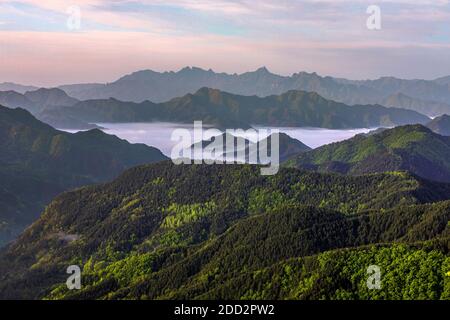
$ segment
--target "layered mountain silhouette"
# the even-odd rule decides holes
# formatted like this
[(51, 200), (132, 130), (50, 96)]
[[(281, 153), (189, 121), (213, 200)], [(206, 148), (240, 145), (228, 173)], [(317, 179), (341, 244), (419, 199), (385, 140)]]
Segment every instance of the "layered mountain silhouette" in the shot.
[(35, 114), (39, 113), (46, 109), (58, 107), (72, 106), (78, 102), (78, 100), (67, 95), (63, 90), (55, 88), (49, 89), (41, 88), (34, 91), (28, 91), (23, 94), (13, 91), (0, 91), (0, 103), (4, 106), (12, 108), (23, 108)]
[(378, 92), (384, 97), (398, 93), (402, 93), (410, 97), (422, 100), (439, 102), (444, 103), (448, 103), (449, 91), (448, 85), (447, 85), (441, 81), (416, 79), (410, 80), (400, 79), (393, 77), (384, 77), (374, 80), (350, 81), (346, 80), (341, 82), (343, 83), (356, 85), (366, 87)]
[(113, 122), (139, 122), (164, 121), (186, 123), (192, 123), (197, 120), (201, 120), (206, 124), (214, 125), (220, 128), (248, 128), (254, 125), (303, 127), (319, 127), (337, 129), (402, 125), (429, 122), (429, 118), (414, 111), (373, 105), (350, 106), (325, 99), (316, 93), (297, 91), (290, 91), (278, 96), (261, 97), (236, 95), (209, 88), (202, 88), (193, 94), (189, 94), (163, 103), (156, 104), (148, 101), (141, 103), (125, 102), (114, 99), (82, 101), (70, 107), (48, 110), (41, 115), (56, 118), (72, 117), (81, 121), (90, 123)]
[(410, 125), (383, 131), (379, 133), (370, 135), (359, 135), (351, 139), (321, 147), (304, 154), (299, 155), (288, 161), (289, 166), (324, 172), (333, 172), (356, 175), (390, 171), (406, 170), (425, 178), (438, 181), (450, 182), (450, 138), (433, 133), (430, 129), (420, 125)]
[(55, 88), (49, 89), (41, 88), (34, 91), (28, 91), (23, 95), (27, 98), (33, 103), (41, 108), (40, 112), (41, 111), (46, 108), (52, 107), (59, 106), (59, 107), (72, 106), (78, 102), (78, 100), (67, 95), (63, 90)]
[(412, 98), (402, 93), (396, 93), (384, 99), (381, 104), (388, 107), (400, 107), (404, 109), (413, 110), (431, 116), (435, 116), (450, 113), (450, 104), (440, 102), (428, 101), (424, 101), (420, 99), (416, 98)]
[(143, 145), (133, 145), (114, 136), (108, 135), (99, 130), (94, 130), (72, 134), (56, 130), (38, 120), (27, 111), (23, 109), (12, 109), (0, 106), (0, 174), (1, 178), (0, 201), (0, 245), (10, 239), (27, 225), (37, 218), (46, 203), (52, 199), (55, 195), (65, 190), (84, 185), (106, 181), (115, 177), (127, 168), (140, 164), (148, 163), (167, 159), (159, 150)]
[(37, 106), (24, 95), (14, 91), (4, 91), (0, 92), (0, 104), (7, 107), (12, 108), (22, 108), (34, 113), (39, 111), (38, 110)]
[[(359, 81), (320, 76), (315, 73), (300, 72), (289, 76), (282, 76), (271, 73), (264, 67), (252, 72), (237, 74), (216, 73), (212, 71), (194, 67), (187, 67), (177, 72), (165, 72), (161, 73), (149, 70), (138, 71), (107, 84), (88, 84), (61, 86), (69, 95), (81, 100), (113, 98), (124, 101), (142, 102), (146, 100), (157, 102), (165, 101), (194, 92), (203, 87), (209, 87), (240, 95), (255, 95), (260, 96), (279, 95), (291, 90), (297, 90), (315, 92), (327, 99), (348, 104), (381, 104), (386, 101), (396, 103), (395, 107), (408, 108), (432, 116), (439, 115), (433, 111), (439, 111), (441, 107), (433, 107), (430, 111), (422, 108), (423, 102), (440, 103), (446, 105), (450, 102), (450, 92), (447, 77), (432, 81), (424, 80), (405, 80), (392, 77), (385, 77), (375, 80), (363, 80)], [(396, 99), (388, 97), (399, 93), (406, 95), (409, 99)]]
[(450, 76), (444, 76), (446, 77), (442, 77), (435, 80), (435, 82), (443, 85), (449, 85), (450, 87)]
[(28, 91), (34, 91), (38, 89), (38, 87), (32, 86), (28, 86), (14, 83), (10, 82), (3, 82), (5, 83), (0, 83), (0, 91), (15, 91), (15, 92), (23, 94)]
[(101, 127), (94, 124), (90, 124), (62, 113), (55, 116), (54, 114), (45, 112), (48, 110), (52, 110), (72, 106), (80, 101), (67, 95), (63, 90), (55, 88), (50, 89), (42, 88), (34, 91), (27, 91), (23, 94), (13, 91), (8, 91), (0, 92), (0, 105), (1, 105), (11, 108), (22, 108), (27, 110), (30, 112), (40, 120), (58, 129), (68, 129), (87, 130)]

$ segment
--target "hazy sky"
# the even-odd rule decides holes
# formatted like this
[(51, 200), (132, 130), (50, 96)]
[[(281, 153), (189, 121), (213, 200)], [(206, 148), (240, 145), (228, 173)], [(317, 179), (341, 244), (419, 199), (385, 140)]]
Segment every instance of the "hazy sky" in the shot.
[[(299, 1), (277, 0), (141, 0), (129, 1), (107, 0), (0, 0), (0, 82), (7, 81), (29, 84), (50, 86), (58, 84), (85, 82), (110, 82), (124, 74), (143, 69), (152, 69), (157, 71), (178, 70), (185, 66), (196, 66), (220, 72), (239, 73), (265, 66), (272, 72), (288, 75), (301, 71), (316, 72), (320, 74), (359, 79), (390, 75), (405, 78), (434, 78), (450, 74), (450, 0), (303, 0)], [(365, 24), (369, 16), (365, 11), (374, 3), (381, 8), (382, 30), (369, 30)], [(70, 19), (75, 5), (81, 9), (80, 29), (76, 29), (76, 19)]]

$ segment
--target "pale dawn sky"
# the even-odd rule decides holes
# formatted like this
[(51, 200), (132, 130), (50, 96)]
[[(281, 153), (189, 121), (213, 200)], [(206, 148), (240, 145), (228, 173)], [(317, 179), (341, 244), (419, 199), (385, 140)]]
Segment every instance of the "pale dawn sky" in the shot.
[[(75, 0), (71, 1), (51, 0), (0, 0), (0, 82), (13, 82), (43, 86), (53, 86), (59, 84), (113, 81), (124, 74), (143, 69), (162, 71), (178, 70), (186, 66), (196, 66), (218, 72), (241, 73), (265, 66), (272, 72), (287, 75), (301, 71), (316, 72), (322, 75), (361, 79), (389, 76), (432, 79), (450, 74), (450, 0), (395, 0), (375, 1), (353, 0), (304, 0), (300, 1), (238, 0), (138, 0), (132, 1), (100, 0)], [(369, 5), (378, 5), (381, 10), (381, 30), (368, 30), (366, 23), (369, 15), (366, 11)], [(80, 24), (78, 29), (76, 11), (78, 7), (80, 11)]]

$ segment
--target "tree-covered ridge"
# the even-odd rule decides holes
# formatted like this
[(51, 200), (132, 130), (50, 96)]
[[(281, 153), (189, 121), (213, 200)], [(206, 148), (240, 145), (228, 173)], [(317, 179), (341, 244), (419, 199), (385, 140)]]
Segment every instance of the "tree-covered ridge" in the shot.
[[(419, 245), (393, 244), (375, 245), (349, 249), (340, 249), (328, 251), (312, 256), (290, 259), (259, 270), (245, 273), (197, 297), (200, 298), (219, 299), (232, 299), (238, 297), (242, 299), (260, 299), (267, 300), (271, 299), (346, 300), (354, 299), (365, 300), (450, 300), (450, 277), (448, 273), (450, 269), (450, 259), (445, 251), (435, 249), (426, 242)], [(366, 269), (373, 265), (381, 266), (382, 283), (380, 290), (370, 290), (367, 286), (368, 273)], [(177, 294), (185, 294), (181, 289)]]
[(300, 154), (287, 162), (287, 166), (292, 166), (326, 172), (336, 172), (354, 175), (390, 171), (405, 170), (425, 178), (438, 181), (450, 182), (450, 139), (434, 133), (427, 128), (420, 125), (409, 125), (395, 128), (371, 135), (359, 135), (351, 139), (321, 147), (307, 153)]
[(56, 130), (33, 117), (29, 112), (22, 109), (11, 109), (0, 106), (0, 176), (1, 180), (0, 197), (0, 246), (9, 240), (26, 226), (36, 219), (47, 203), (60, 192), (79, 186), (106, 181), (115, 177), (128, 168), (133, 166), (167, 159), (158, 149), (143, 145), (131, 144), (114, 136), (108, 135), (99, 130), (94, 130), (72, 134)]
[(41, 115), (54, 119), (58, 117), (71, 117), (88, 123), (115, 122), (139, 122), (162, 121), (188, 123), (201, 120), (205, 123), (224, 128), (248, 128), (252, 125), (337, 128), (338, 129), (389, 126), (422, 123), (427, 123), (429, 118), (415, 111), (393, 108), (388, 108), (378, 105), (364, 105), (352, 106), (326, 99), (314, 92), (296, 91), (289, 91), (280, 95), (275, 95), (264, 97), (236, 95), (209, 88), (202, 88), (193, 94), (189, 94), (158, 104), (147, 101), (141, 103), (125, 102), (114, 99), (92, 100), (82, 101), (70, 107), (47, 111)]
[(122, 172), (125, 168), (149, 162), (168, 159), (158, 149), (139, 144), (131, 144), (112, 135), (108, 135), (97, 129), (73, 134), (56, 130), (33, 117), (30, 113), (22, 109), (11, 109), (0, 106), (0, 160), (4, 165), (18, 166), (47, 173), (54, 176), (61, 175), (65, 178), (71, 175), (84, 176), (85, 180), (92, 180), (97, 181), (111, 178)]
[[(154, 299), (235, 299), (239, 298), (256, 299), (280, 298), (309, 299), (360, 299), (375, 298), (398, 299), (429, 299), (448, 298), (448, 285), (444, 286), (450, 261), (438, 245), (436, 249), (418, 250), (413, 245), (408, 251), (396, 245), (380, 252), (377, 247), (371, 246), (366, 249), (325, 254), (319, 254), (319, 263), (313, 263), (310, 258), (306, 258), (305, 266), (295, 274), (290, 263), (282, 263), (283, 269), (279, 270), (280, 261), (297, 257), (307, 257), (312, 254), (333, 249), (372, 243), (397, 241), (406, 242), (431, 239), (437, 236), (448, 240), (449, 231), (450, 206), (448, 202), (429, 207), (399, 208), (383, 214), (376, 213), (355, 218), (348, 218), (328, 210), (319, 210), (309, 207), (280, 208), (275, 211), (240, 221), (223, 235), (200, 246), (178, 252), (179, 261), (166, 265), (160, 265), (161, 251), (136, 252), (110, 264), (105, 264), (101, 261), (89, 260), (84, 271), (89, 280), (88, 286), (81, 292), (68, 292), (64, 285), (59, 286), (50, 293), (49, 298), (63, 298), (67, 293), (69, 298)], [(384, 268), (384, 281), (385, 291), (379, 292), (368, 291), (364, 285), (366, 268), (374, 263)], [(268, 278), (266, 272), (277, 268)], [(329, 280), (332, 275), (337, 279)]]
[[(424, 241), (445, 236), (448, 228), (449, 202), (438, 202), (450, 199), (450, 185), (431, 182), (400, 172), (353, 177), (302, 171), (295, 169), (282, 169), (277, 176), (266, 177), (260, 176), (258, 167), (246, 165), (226, 166), (177, 166), (167, 162), (130, 169), (113, 182), (104, 185), (82, 188), (59, 196), (48, 206), (40, 219), (3, 253), (0, 259), (0, 297), (62, 298), (69, 293), (64, 290), (65, 268), (71, 264), (78, 264), (84, 268), (85, 289), (77, 293), (77, 297), (92, 298), (166, 298), (208, 296), (208, 291), (245, 274), (269, 267), (287, 259), (310, 256), (334, 249), (397, 241), (406, 242)], [(230, 290), (229, 295), (238, 298), (242, 294)]]

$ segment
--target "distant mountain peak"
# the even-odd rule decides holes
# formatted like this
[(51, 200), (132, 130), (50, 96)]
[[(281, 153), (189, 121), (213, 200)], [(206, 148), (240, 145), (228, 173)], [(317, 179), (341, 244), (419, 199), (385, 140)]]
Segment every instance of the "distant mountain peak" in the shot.
[(379, 80), (402, 80), (393, 76), (383, 76), (378, 79)]
[(258, 73), (263, 74), (273, 74), (266, 68), (268, 67), (264, 66), (259, 68), (254, 72)]
[(35, 127), (44, 128), (54, 130), (50, 126), (37, 120), (28, 110), (21, 108), (10, 108), (0, 105), (0, 118), (3, 120), (8, 119), (9, 124), (14, 122), (18, 122), (29, 125)]
[(187, 72), (192, 70), (193, 69), (189, 66), (187, 66), (179, 70), (179, 73), (183, 72)]
[(6, 95), (22, 96), (23, 95), (13, 90), (6, 90), (4, 91), (0, 91), (1, 92)]
[[(198, 67), (192, 66), (187, 66), (183, 68), (177, 73), (184, 73), (201, 72), (208, 72), (208, 71)], [(212, 71), (211, 68), (210, 70)]]
[(214, 95), (222, 94), (222, 92), (221, 90), (208, 87), (203, 87), (196, 91), (197, 92), (193, 95), (203, 95), (201, 96), (216, 94)]
[(28, 91), (23, 95), (34, 103), (40, 105), (41, 107), (50, 106), (71, 106), (78, 102), (78, 100), (69, 96), (66, 92), (61, 89), (57, 88), (42, 88), (32, 91)]
[(280, 97), (285, 98), (291, 100), (303, 97), (305, 97), (316, 100), (320, 99), (321, 100), (327, 100), (324, 98), (316, 92), (312, 91), (294, 90), (290, 90), (280, 95)]
[(432, 130), (432, 131), (441, 135), (448, 136), (450, 136), (450, 116), (446, 114), (443, 115), (435, 118), (431, 121), (431, 122), (427, 124), (427, 127)]
[(62, 89), (56, 88), (39, 88), (35, 90), (30, 90), (26, 92), (40, 92), (38, 93), (43, 92), (61, 92), (65, 93)]
[(54, 94), (62, 96), (68, 96), (66, 92), (59, 88), (40, 88), (36, 90), (31, 90), (26, 92), (25, 95), (30, 94)]
[(446, 76), (439, 78), (433, 81), (435, 82), (442, 85), (449, 85), (450, 87), (450, 76)]
[(321, 77), (315, 72), (311, 72), (301, 71), (293, 74), (294, 78), (295, 76), (299, 77), (302, 76), (317, 77)]
[(412, 97), (410, 94), (406, 94), (400, 91), (398, 91), (386, 97), (381, 103), (383, 105), (387, 107), (400, 107), (406, 109), (414, 110), (432, 117), (438, 116), (442, 114), (450, 112), (450, 105), (445, 103), (428, 100), (420, 100), (422, 99)]
[(397, 92), (391, 95), (393, 97), (405, 98), (412, 99), (411, 97), (401, 92)]
[(11, 82), (2, 82), (4, 83), (0, 83), (0, 91), (13, 91), (17, 92), (21, 94), (25, 93), (26, 91), (35, 90), (38, 88), (33, 86), (27, 85), (23, 85)]

